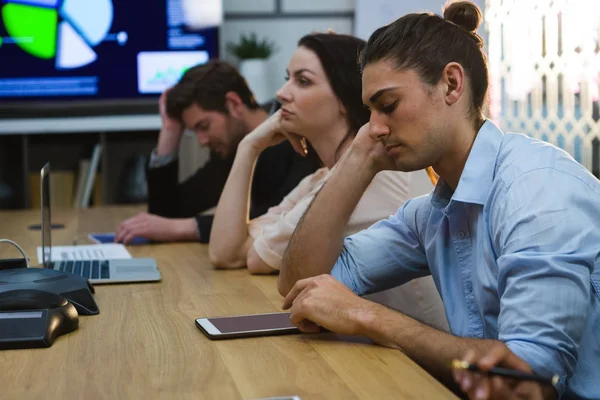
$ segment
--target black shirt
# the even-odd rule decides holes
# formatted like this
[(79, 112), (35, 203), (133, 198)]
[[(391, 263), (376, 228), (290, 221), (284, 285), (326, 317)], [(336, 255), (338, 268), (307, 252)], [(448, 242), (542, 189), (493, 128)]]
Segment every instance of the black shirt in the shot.
[[(195, 216), (200, 236), (200, 242), (208, 243), (213, 220), (213, 215), (196, 215), (217, 205), (233, 163), (233, 158), (223, 159), (211, 152), (209, 161), (184, 182), (178, 183), (178, 159), (162, 167), (148, 168), (147, 172), (148, 186), (148, 212), (170, 218), (187, 218)], [(314, 150), (310, 149), (307, 157), (303, 157), (296, 153), (288, 140), (264, 150), (258, 158), (254, 173), (251, 190), (250, 219), (264, 214), (271, 207), (279, 204), (288, 193), (297, 186), (302, 179), (322, 166)]]

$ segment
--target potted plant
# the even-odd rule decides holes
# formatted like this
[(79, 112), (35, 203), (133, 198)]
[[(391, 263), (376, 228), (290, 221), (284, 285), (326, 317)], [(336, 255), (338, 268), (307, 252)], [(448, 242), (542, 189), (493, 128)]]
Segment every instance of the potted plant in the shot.
[(251, 33), (247, 35), (242, 34), (238, 43), (229, 42), (226, 49), (233, 55), (240, 60), (239, 68), (240, 72), (247, 82), (251, 90), (253, 91), (257, 101), (262, 102), (269, 100), (272, 96), (268, 80), (269, 75), (268, 72), (267, 62), (271, 55), (276, 52), (276, 47), (274, 42), (267, 39), (258, 39), (256, 33)]

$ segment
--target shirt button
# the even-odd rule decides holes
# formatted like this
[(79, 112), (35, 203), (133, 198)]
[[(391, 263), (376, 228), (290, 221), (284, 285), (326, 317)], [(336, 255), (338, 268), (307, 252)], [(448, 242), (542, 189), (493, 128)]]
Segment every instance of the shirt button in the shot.
[(458, 233), (458, 237), (459, 239), (463, 239), (465, 237), (465, 233), (461, 231), (459, 232)]

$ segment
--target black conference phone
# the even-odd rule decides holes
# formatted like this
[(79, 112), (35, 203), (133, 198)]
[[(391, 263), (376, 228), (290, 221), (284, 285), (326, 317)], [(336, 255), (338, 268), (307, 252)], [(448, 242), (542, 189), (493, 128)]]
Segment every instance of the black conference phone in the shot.
[(99, 313), (99, 308), (93, 296), (94, 288), (86, 278), (76, 275), (50, 269), (42, 268), (18, 268), (0, 271), (0, 294), (6, 291), (20, 289), (31, 289), (44, 291), (54, 293), (63, 297), (73, 304), (80, 315), (95, 315)]
[(17, 268), (0, 271), (0, 350), (6, 349), (50, 347), (58, 336), (71, 332), (77, 329), (79, 325), (79, 315), (95, 315), (100, 312), (93, 296), (94, 289), (87, 279), (80, 276), (43, 268)]
[(32, 289), (8, 290), (0, 293), (0, 349), (12, 349), (50, 347), (53, 343), (57, 336), (72, 332), (79, 327), (79, 316), (74, 306), (63, 297), (55, 293)]

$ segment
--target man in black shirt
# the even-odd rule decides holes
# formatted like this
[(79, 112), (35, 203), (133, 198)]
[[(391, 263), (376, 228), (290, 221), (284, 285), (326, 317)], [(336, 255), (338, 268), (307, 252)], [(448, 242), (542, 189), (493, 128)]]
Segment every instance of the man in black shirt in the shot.
[[(265, 121), (269, 113), (275, 110), (275, 104), (259, 107), (245, 80), (234, 67), (222, 61), (211, 61), (206, 64), (196, 66), (187, 71), (176, 85), (161, 96), (159, 103), (162, 125), (156, 149), (152, 152), (148, 169), (148, 213), (141, 213), (121, 223), (117, 230), (116, 241), (128, 243), (135, 237), (142, 237), (155, 241), (173, 241), (196, 240), (206, 243), (209, 239), (213, 216), (198, 214), (217, 205), (220, 196), (230, 171), (238, 144), (244, 136)], [(319, 168), (319, 160), (312, 151), (305, 159), (295, 152), (288, 141), (264, 151), (257, 162), (251, 195), (250, 218), (262, 215), (271, 207), (278, 204), (303, 178)], [(201, 146), (208, 146), (211, 152), (209, 161), (184, 182), (178, 183), (178, 161), (177, 157), (181, 136), (186, 128), (194, 131)]]

